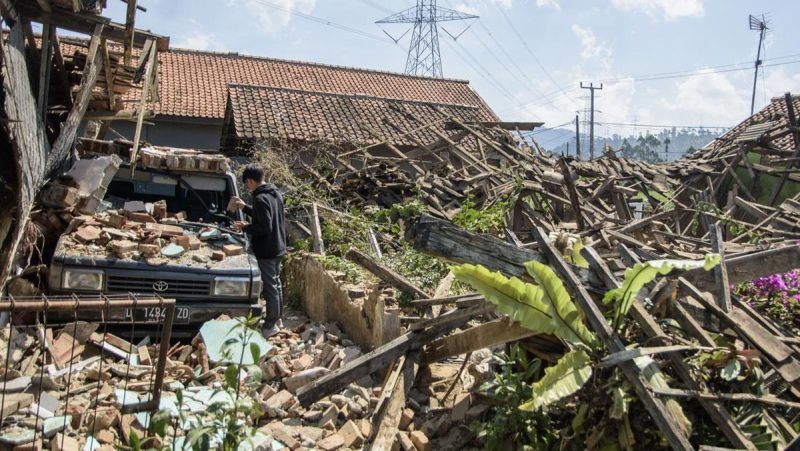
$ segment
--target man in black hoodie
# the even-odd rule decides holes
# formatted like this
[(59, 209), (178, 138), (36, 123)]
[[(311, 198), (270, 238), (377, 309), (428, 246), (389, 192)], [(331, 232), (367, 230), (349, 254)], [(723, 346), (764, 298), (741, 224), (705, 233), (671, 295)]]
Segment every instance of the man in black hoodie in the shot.
[(275, 185), (264, 181), (264, 170), (255, 166), (248, 166), (244, 171), (242, 177), (244, 183), (253, 196), (253, 205), (249, 206), (238, 197), (233, 197), (230, 204), (233, 208), (242, 210), (252, 219), (250, 224), (235, 223), (233, 227), (251, 235), (252, 248), (260, 268), (263, 285), (262, 294), (266, 301), (266, 313), (262, 328), (265, 339), (279, 333), (279, 323), (282, 313), (282, 288), (280, 278), (280, 264), (286, 248), (285, 241), (284, 212), (283, 199)]

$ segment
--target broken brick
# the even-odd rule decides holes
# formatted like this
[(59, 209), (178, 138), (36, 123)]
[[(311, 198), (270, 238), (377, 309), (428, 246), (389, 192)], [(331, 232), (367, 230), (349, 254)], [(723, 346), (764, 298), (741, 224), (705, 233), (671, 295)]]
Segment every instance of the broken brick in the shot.
[(147, 213), (143, 212), (132, 212), (126, 211), (125, 214), (127, 220), (135, 222), (144, 223), (156, 223), (156, 220), (152, 216)]
[(182, 236), (177, 236), (173, 237), (171, 241), (174, 243), (179, 245), (185, 249), (189, 249), (190, 247), (190, 238), (189, 236), (181, 235)]
[(138, 249), (141, 254), (145, 256), (155, 256), (159, 254), (162, 248), (156, 244), (147, 244), (143, 243), (138, 245)]
[(115, 240), (110, 242), (108, 246), (112, 252), (120, 256), (130, 253), (138, 249), (138, 244), (135, 242), (127, 240)]
[(81, 243), (88, 243), (96, 240), (100, 238), (101, 234), (101, 230), (97, 227), (89, 225), (89, 226), (80, 227), (73, 235), (74, 238)]
[(243, 247), (239, 245), (229, 244), (228, 245), (224, 245), (222, 249), (226, 256), (234, 256), (242, 254), (243, 250)]
[(423, 432), (419, 430), (411, 431), (409, 435), (411, 441), (418, 451), (430, 451), (430, 445), (429, 440)]
[(221, 251), (213, 251), (211, 257), (211, 259), (217, 261), (221, 261), (225, 259), (225, 253)]

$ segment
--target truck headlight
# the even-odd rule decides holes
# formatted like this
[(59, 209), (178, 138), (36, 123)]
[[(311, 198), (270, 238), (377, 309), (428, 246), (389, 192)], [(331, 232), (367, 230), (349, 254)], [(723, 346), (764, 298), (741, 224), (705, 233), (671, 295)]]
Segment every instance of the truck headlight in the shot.
[(247, 296), (250, 282), (248, 278), (217, 277), (214, 280), (214, 285), (213, 294), (217, 296)]
[(62, 288), (65, 289), (69, 289), (85, 291), (99, 291), (103, 289), (104, 275), (103, 271), (99, 270), (77, 269), (67, 269), (63, 271)]

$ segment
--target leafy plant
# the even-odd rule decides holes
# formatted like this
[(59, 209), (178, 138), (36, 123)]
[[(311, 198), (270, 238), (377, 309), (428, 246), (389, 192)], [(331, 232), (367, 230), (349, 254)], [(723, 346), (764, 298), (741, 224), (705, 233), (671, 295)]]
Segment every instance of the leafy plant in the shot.
[(708, 254), (702, 261), (682, 260), (654, 260), (637, 263), (625, 271), (622, 286), (608, 291), (602, 300), (606, 304), (613, 303), (613, 320), (612, 325), (613, 329), (618, 331), (634, 300), (639, 291), (648, 283), (654, 280), (659, 274), (665, 275), (676, 269), (684, 270), (698, 268), (709, 270), (719, 264), (721, 257), (717, 254)]
[(499, 200), (490, 205), (486, 205), (481, 208), (478, 208), (472, 196), (470, 196), (462, 202), (461, 209), (452, 217), (452, 222), (465, 230), (476, 233), (497, 233), (502, 230), (506, 214), (511, 203), (509, 199)]
[(583, 323), (580, 315), (560, 280), (550, 268), (537, 262), (530, 262), (525, 265), (527, 270), (540, 285), (526, 283), (515, 277), (507, 278), (498, 272), (492, 272), (482, 266), (465, 264), (451, 268), (458, 280), (467, 283), (497, 306), (500, 312), (508, 315), (512, 320), (517, 321), (524, 327), (541, 333), (556, 335), (572, 343), (594, 346), (597, 342), (596, 337)]
[(498, 401), (498, 406), (493, 407), (486, 421), (477, 421), (472, 424), (472, 428), (487, 450), (527, 449), (534, 450), (548, 449), (556, 444), (559, 438), (557, 430), (548, 414), (540, 409), (535, 411), (524, 411), (517, 407), (529, 399), (531, 391), (529, 381), (535, 378), (541, 371), (541, 361), (537, 359), (529, 359), (517, 344), (510, 348), (508, 355), (500, 354), (496, 356), (500, 363), (499, 371), (495, 372), (494, 379), (480, 386), (480, 392)]
[(581, 350), (573, 350), (565, 355), (553, 366), (547, 368), (543, 377), (532, 385), (532, 399), (518, 408), (528, 411), (537, 410), (545, 406), (575, 393), (588, 381), (592, 374), (591, 360), (588, 354)]
[(354, 284), (360, 283), (365, 279), (362, 271), (358, 265), (350, 261), (335, 255), (322, 255), (315, 257), (325, 269), (344, 273), (346, 280)]

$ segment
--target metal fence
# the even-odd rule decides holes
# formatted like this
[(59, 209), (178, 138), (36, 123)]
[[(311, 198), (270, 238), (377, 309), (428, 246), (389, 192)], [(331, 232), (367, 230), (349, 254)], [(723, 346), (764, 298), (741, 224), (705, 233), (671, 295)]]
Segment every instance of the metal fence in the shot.
[[(56, 418), (59, 412), (64, 416), (62, 428), (66, 430), (70, 406), (70, 398), (89, 391), (92, 399), (80, 422), (92, 418), (91, 436), (98, 432), (98, 409), (105, 401), (101, 397), (104, 371), (115, 371), (122, 380), (116, 387), (122, 386), (122, 400), (116, 399), (120, 414), (156, 411), (159, 407), (170, 345), (173, 319), (175, 314), (175, 300), (158, 296), (118, 295), (108, 296), (102, 295), (22, 298), (0, 298), (0, 311), (5, 319), (0, 326), (0, 334), (7, 340), (0, 352), (5, 354), (5, 366), (0, 384), (0, 428), (14, 427), (21, 417), (17, 413), (27, 407), (27, 415), (33, 415), (33, 444), (45, 434), (45, 421), (47, 417)], [(133, 345), (137, 327), (143, 328), (142, 317), (147, 321), (146, 329), (159, 338), (157, 357), (150, 358), (149, 365), (139, 365), (139, 346)], [(66, 350), (60, 366), (56, 358), (53, 331), (57, 327), (61, 327), (61, 334), (68, 334)], [(51, 413), (42, 404), (53, 396), (42, 396), (44, 391), (52, 391), (58, 386), (59, 397), (57, 410)], [(73, 387), (78, 373), (92, 371), (98, 381), (93, 387), (89, 384)], [(83, 326), (90, 324), (93, 339), (78, 343), (79, 324)], [(78, 361), (79, 351), (86, 349), (87, 341), (91, 342), (99, 354)], [(138, 391), (150, 394), (143, 399), (138, 395), (135, 403), (125, 399), (134, 383)], [(21, 351), (29, 357), (20, 356), (18, 342), (22, 340), (30, 341), (31, 336), (33, 342)], [(130, 346), (127, 350), (118, 347), (120, 341), (114, 337), (126, 339)], [(125, 360), (123, 376), (121, 367), (115, 361)], [(119, 335), (111, 334), (110, 328)]]

